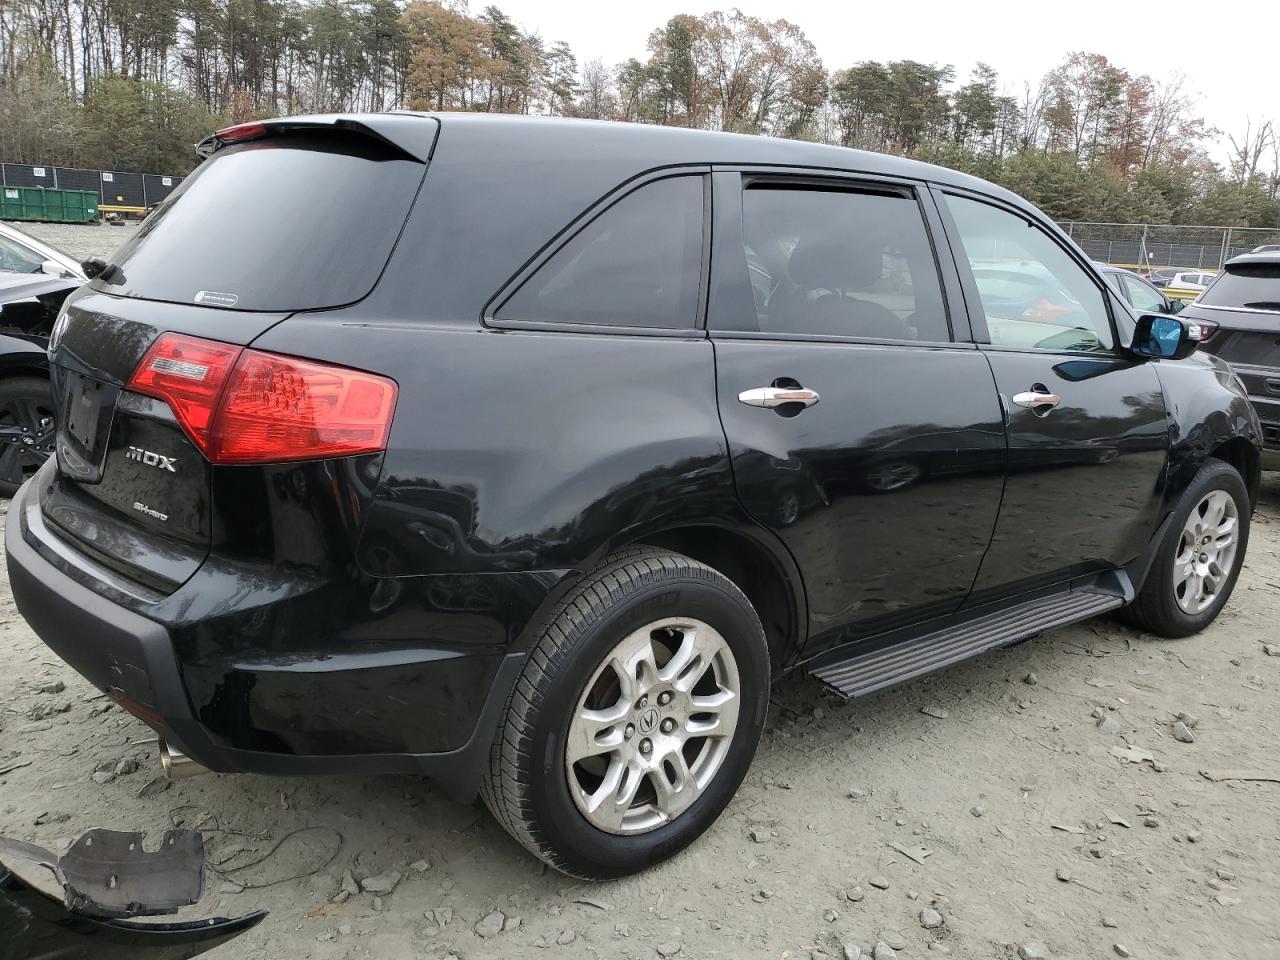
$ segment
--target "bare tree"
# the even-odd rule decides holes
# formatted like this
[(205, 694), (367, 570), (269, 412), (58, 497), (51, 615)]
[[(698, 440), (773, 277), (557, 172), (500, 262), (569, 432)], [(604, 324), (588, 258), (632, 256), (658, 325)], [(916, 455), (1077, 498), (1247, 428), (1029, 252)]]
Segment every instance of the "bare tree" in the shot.
[(1251, 117), (1246, 122), (1245, 131), (1239, 139), (1233, 134), (1228, 135), (1232, 150), (1230, 161), (1230, 169), (1233, 177), (1242, 184), (1252, 183), (1257, 174), (1262, 158), (1275, 144), (1274, 122), (1269, 120), (1261, 123), (1255, 128)]

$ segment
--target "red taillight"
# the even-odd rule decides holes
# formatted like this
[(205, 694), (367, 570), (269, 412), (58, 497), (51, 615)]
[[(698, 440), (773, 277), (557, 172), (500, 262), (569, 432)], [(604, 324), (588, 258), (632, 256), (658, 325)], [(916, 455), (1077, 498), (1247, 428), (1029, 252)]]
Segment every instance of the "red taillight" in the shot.
[(134, 373), (129, 384), (129, 389), (167, 401), (180, 423), (199, 448), (209, 455), (213, 415), (227, 378), (243, 348), (224, 343), (168, 332), (155, 341)]
[(394, 381), (367, 373), (170, 333), (160, 337), (151, 347), (129, 383), (129, 389), (167, 401), (186, 432), (213, 464), (241, 464), (320, 459), (384, 451), (398, 393)]
[(397, 388), (393, 381), (361, 372), (246, 349), (233, 370), (215, 422), (213, 462), (242, 463), (336, 457), (385, 450)]
[(258, 122), (248, 122), (221, 129), (214, 134), (217, 139), (225, 143), (241, 142), (261, 138), (267, 134), (267, 128), (265, 124)]

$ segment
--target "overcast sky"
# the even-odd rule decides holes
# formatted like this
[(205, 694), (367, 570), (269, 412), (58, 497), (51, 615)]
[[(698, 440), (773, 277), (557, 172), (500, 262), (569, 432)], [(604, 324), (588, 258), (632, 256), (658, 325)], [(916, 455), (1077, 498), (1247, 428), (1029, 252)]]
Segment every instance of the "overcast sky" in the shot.
[[(1075, 49), (1101, 53), (1125, 70), (1159, 79), (1181, 71), (1199, 98), (1201, 115), (1223, 131), (1222, 142), (1211, 147), (1214, 160), (1224, 161), (1226, 132), (1241, 136), (1247, 119), (1280, 119), (1280, 82), (1276, 75), (1280, 38), (1280, 4), (1267, 0), (1237, 5), (1171, 0), (1144, 3), (1086, 0), (1052, 4), (1030, 0), (927, 0), (819, 2), (815, 0), (747, 0), (738, 5), (745, 13), (767, 20), (785, 18), (797, 24), (815, 45), (827, 69), (839, 69), (860, 60), (908, 59), (954, 65), (962, 82), (975, 61), (986, 61), (999, 71), (1006, 92), (1020, 94), (1024, 80), (1035, 80)], [(697, 14), (734, 5), (660, 0), (627, 3), (580, 0), (492, 0), (527, 31), (570, 43), (581, 64), (598, 56), (611, 66), (633, 56), (645, 58), (648, 33), (678, 12)], [(486, 0), (471, 0), (474, 13), (483, 8)]]

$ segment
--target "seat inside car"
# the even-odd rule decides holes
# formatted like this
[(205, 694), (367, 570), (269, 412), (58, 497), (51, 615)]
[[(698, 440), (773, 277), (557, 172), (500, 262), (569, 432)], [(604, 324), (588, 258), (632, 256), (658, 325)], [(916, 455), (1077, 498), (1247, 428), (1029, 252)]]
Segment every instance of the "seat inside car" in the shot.
[(774, 292), (768, 305), (767, 329), (772, 332), (802, 333), (898, 339), (911, 339), (912, 335), (902, 321), (883, 305), (857, 296), (881, 280), (883, 273), (883, 249), (880, 243), (850, 243), (847, 237), (834, 237), (828, 234), (815, 233), (802, 235), (791, 252), (786, 268), (791, 284)]

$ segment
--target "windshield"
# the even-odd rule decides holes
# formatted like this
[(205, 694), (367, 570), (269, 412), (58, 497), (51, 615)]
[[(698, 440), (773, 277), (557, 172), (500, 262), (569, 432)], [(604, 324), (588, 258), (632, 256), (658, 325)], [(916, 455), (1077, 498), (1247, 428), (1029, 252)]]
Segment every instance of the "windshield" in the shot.
[(1280, 263), (1266, 263), (1229, 266), (1199, 299), (1199, 303), (1212, 306), (1243, 307), (1280, 312)]
[(202, 304), (243, 310), (288, 311), (339, 306), (359, 300), (370, 291), (385, 264), (407, 216), (425, 168), (389, 145), (361, 137), (304, 134), (270, 138), (224, 149), (200, 166), (143, 224), (113, 258), (124, 276), (109, 287), (111, 293), (143, 299)]

